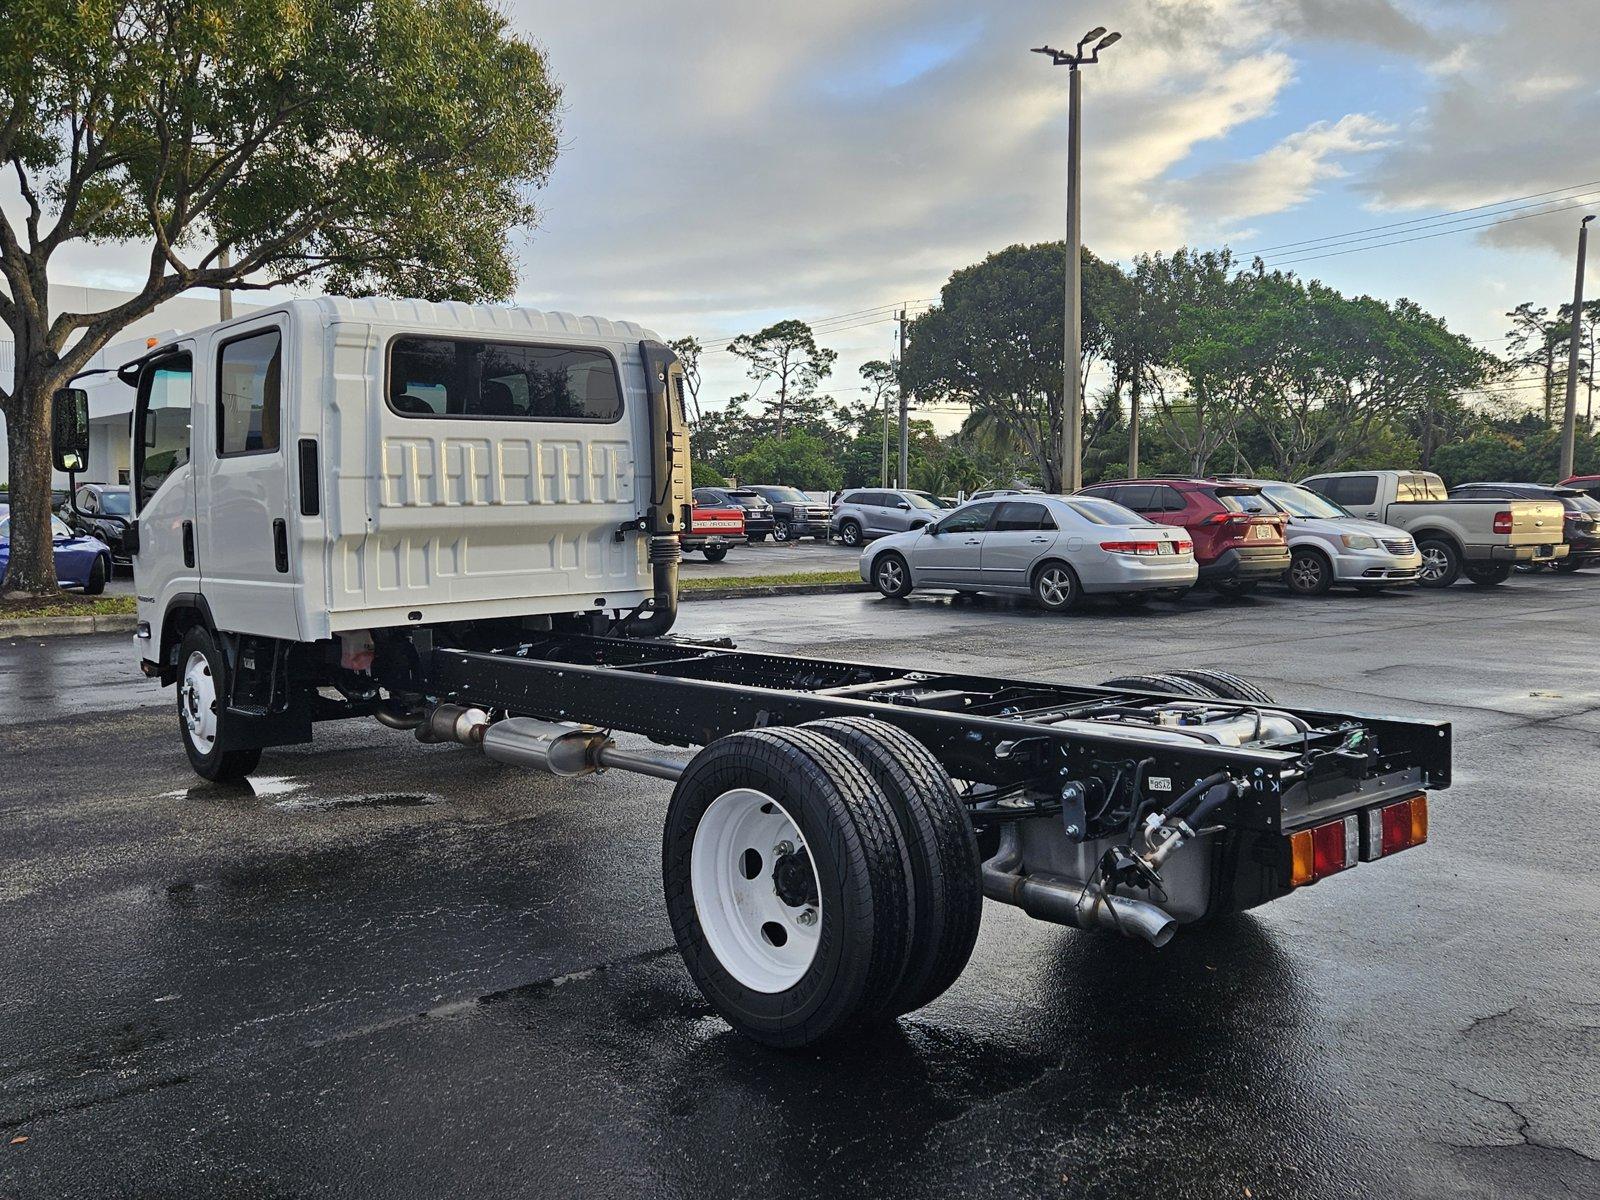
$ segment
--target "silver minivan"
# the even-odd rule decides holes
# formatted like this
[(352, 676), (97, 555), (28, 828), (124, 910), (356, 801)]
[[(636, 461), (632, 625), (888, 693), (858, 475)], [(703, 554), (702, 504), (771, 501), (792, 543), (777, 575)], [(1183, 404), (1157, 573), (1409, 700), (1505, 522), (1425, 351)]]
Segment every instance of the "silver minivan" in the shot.
[(937, 497), (927, 492), (909, 489), (856, 489), (843, 493), (834, 504), (830, 521), (830, 532), (848, 546), (854, 547), (874, 538), (915, 528), (938, 519), (946, 510)]

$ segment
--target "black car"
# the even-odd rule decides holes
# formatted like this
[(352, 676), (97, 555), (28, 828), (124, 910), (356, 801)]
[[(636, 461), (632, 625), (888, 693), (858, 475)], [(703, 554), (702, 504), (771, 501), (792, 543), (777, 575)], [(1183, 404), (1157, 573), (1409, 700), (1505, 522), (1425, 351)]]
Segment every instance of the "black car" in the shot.
[(775, 531), (775, 521), (773, 508), (764, 498), (752, 490), (740, 488), (700, 487), (693, 490), (693, 498), (696, 504), (715, 505), (732, 505), (743, 509), (745, 513), (745, 531), (748, 542), (754, 543), (763, 541)]
[(755, 484), (745, 489), (758, 495), (771, 505), (775, 521), (773, 536), (776, 541), (785, 542), (809, 536), (821, 541), (829, 541), (832, 506), (812, 500), (797, 488), (781, 485), (763, 485)]
[(1600, 564), (1600, 500), (1577, 488), (1529, 483), (1506, 482), (1502, 483), (1470, 483), (1451, 488), (1448, 492), (1452, 498), (1547, 500), (1561, 503), (1564, 510), (1563, 539), (1569, 546), (1568, 556), (1553, 563), (1553, 569), (1560, 572), (1571, 572)]
[(131, 559), (123, 544), (123, 538), (131, 519), (131, 494), (128, 486), (91, 483), (79, 485), (74, 497), (60, 505), (59, 515), (75, 533), (96, 536), (110, 548), (114, 566), (131, 566)]

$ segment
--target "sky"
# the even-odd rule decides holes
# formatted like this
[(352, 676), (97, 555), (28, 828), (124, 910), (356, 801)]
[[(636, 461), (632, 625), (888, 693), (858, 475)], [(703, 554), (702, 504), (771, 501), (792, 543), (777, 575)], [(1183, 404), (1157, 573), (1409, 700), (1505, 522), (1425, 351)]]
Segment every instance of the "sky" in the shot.
[[(564, 92), (562, 152), (540, 197), (541, 226), (518, 240), (521, 302), (637, 318), (670, 338), (693, 333), (708, 345), (786, 317), (824, 318), (822, 341), (841, 354), (829, 387), (845, 399), (863, 361), (891, 355), (896, 331), (887, 305), (933, 300), (951, 272), (1010, 244), (1060, 238), (1064, 225), (1067, 72), (1028, 50), (1043, 43), (1067, 47), (1097, 24), (1124, 34), (1084, 76), (1084, 240), (1089, 249), (1114, 260), (1185, 245), (1272, 249), (1265, 258), (1352, 293), (1415, 300), (1490, 349), (1503, 349), (1507, 310), (1524, 299), (1553, 308), (1570, 296), (1579, 204), (1600, 199), (1600, 26), (1592, 0), (1103, 0), (1088, 3), (813, 0), (802, 3), (630, 0), (575, 5), (523, 0), (506, 7), (516, 29), (543, 45)], [(1330, 246), (1289, 245), (1547, 192), (1558, 199)], [(751, 385), (730, 353), (708, 354), (703, 401), (716, 404)]]
[[(925, 308), (952, 272), (1012, 243), (1059, 239), (1064, 227), (1067, 73), (1028, 49), (1046, 42), (1065, 48), (1096, 24), (1124, 34), (1084, 76), (1084, 239), (1091, 251), (1124, 262), (1138, 253), (1228, 245), (1353, 293), (1415, 300), (1491, 350), (1503, 349), (1507, 310), (1525, 299), (1553, 308), (1570, 296), (1576, 227), (1586, 199), (1600, 208), (1600, 24), (1594, 0), (992, 0), (613, 0), (583, 3), (501, 0), (516, 31), (543, 47), (564, 92), (560, 154), (548, 186), (535, 196), (541, 223), (515, 236), (519, 303), (641, 321), (670, 339), (692, 333), (709, 346), (790, 316), (811, 320), (839, 357), (829, 390), (852, 399), (861, 363), (893, 353), (892, 305)], [(62, 282), (117, 286), (143, 256), (75, 246), (54, 264)], [(715, 406), (750, 386), (736, 357), (716, 349), (705, 357), (703, 403)], [(1445, 225), (1420, 224), (1437, 213), (1511, 202)], [(1600, 295), (1600, 246), (1588, 288)], [(1350, 232), (1354, 240), (1304, 245)]]

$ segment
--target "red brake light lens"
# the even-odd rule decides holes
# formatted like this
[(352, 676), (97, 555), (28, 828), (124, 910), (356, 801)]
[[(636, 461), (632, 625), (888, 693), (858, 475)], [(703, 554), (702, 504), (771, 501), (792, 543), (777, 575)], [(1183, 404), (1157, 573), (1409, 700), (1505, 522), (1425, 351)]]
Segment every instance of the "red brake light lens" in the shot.
[(1140, 541), (1110, 541), (1100, 543), (1100, 548), (1106, 552), (1145, 555), (1154, 555), (1159, 553), (1159, 543), (1152, 541), (1148, 542)]
[(1496, 513), (1493, 520), (1493, 531), (1497, 534), (1510, 534), (1513, 530), (1513, 519), (1511, 511), (1502, 511)]

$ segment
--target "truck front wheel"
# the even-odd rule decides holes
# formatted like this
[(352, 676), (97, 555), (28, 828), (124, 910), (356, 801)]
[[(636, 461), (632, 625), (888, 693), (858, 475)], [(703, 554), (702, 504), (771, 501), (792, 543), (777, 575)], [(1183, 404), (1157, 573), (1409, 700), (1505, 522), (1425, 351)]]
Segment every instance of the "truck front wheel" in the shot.
[(1428, 588), (1442, 588), (1455, 584), (1462, 572), (1462, 562), (1459, 550), (1452, 542), (1441, 538), (1419, 540), (1418, 547), (1422, 560), (1419, 585)]
[(738, 732), (714, 741), (694, 759), (679, 780), (668, 810), (663, 843), (663, 875), (668, 916), (686, 967), (708, 1002), (735, 1030), (768, 1045), (791, 1048), (814, 1044), (886, 1010), (907, 968), (911, 926), (908, 855), (893, 812), (873, 777), (838, 743), (814, 731), (784, 728)]
[(197, 626), (186, 634), (180, 646), (177, 701), (180, 735), (193, 770), (203, 778), (215, 782), (237, 781), (248, 775), (259, 764), (261, 749), (221, 750), (219, 746), (227, 717), (227, 665), (213, 635), (204, 626)]

